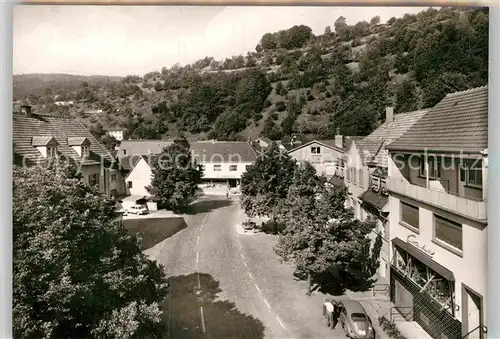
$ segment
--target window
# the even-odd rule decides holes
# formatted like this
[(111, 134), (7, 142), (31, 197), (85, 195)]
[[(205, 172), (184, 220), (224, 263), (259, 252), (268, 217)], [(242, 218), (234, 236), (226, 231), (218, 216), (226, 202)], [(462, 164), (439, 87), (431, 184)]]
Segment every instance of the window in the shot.
[(246, 172), (247, 171), (251, 168), (252, 165), (246, 165), (245, 168)]
[(400, 221), (405, 225), (410, 226), (418, 230), (419, 228), (419, 208), (403, 202), (401, 202), (400, 209), (401, 209), (400, 214), (401, 212)]
[(123, 149), (123, 155), (126, 155), (126, 151), (127, 150)]
[(346, 179), (347, 181), (351, 181), (351, 176), (350, 167), (347, 167), (346, 175)]
[(364, 184), (363, 181), (363, 173), (362, 169), (359, 169), (358, 172), (359, 180), (359, 184), (362, 188)]
[(311, 153), (314, 154), (320, 154), (320, 147), (311, 147)]
[(132, 186), (132, 181), (128, 181), (127, 185), (128, 183), (128, 188), (131, 189), (133, 185)]
[(352, 173), (351, 174), (352, 179), (351, 179), (353, 183), (354, 181), (355, 185), (357, 183), (356, 176), (356, 168), (352, 167), (351, 170)]
[(199, 165), (200, 169), (203, 171), (205, 171), (205, 165), (201, 165), (203, 164)]
[(48, 148), (47, 146), (47, 158), (56, 157), (57, 153), (57, 148), (53, 146), (49, 146)]
[(116, 181), (116, 173), (112, 173), (111, 176), (111, 181)]
[(221, 165), (214, 165), (213, 168), (214, 171), (221, 171)]
[(237, 171), (237, 165), (230, 165), (230, 166), (229, 170), (232, 171)]
[(82, 146), (82, 157), (88, 157), (90, 155), (90, 151), (89, 146)]
[(97, 174), (91, 174), (93, 175), (89, 175), (89, 183), (91, 186), (95, 186), (98, 185), (98, 181)]
[(481, 161), (477, 160), (472, 160), (466, 162), (461, 168), (460, 174), (461, 176), (461, 181), (465, 182), (467, 186), (481, 188), (483, 184), (482, 175), (482, 165)]
[[(431, 156), (427, 158), (428, 167), (429, 171), (429, 179), (436, 179), (440, 178), (440, 172), (441, 164), (437, 157), (435, 157)], [(422, 177), (426, 177), (425, 164), (425, 157), (422, 157), (420, 161), (420, 176)]]
[(457, 249), (462, 250), (462, 225), (453, 221), (437, 215), (434, 215), (434, 235), (435, 239), (446, 243), (447, 244), (452, 246)]

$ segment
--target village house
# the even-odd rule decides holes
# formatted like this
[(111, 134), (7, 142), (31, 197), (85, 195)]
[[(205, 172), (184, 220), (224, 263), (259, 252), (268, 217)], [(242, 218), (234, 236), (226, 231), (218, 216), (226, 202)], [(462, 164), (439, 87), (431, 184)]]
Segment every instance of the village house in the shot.
[(314, 140), (297, 146), (289, 150), (288, 149), (288, 154), (299, 163), (309, 162), (316, 170), (319, 175), (324, 175), (328, 177), (335, 176), (336, 164), (346, 152), (353, 140), (359, 139), (361, 137), (356, 137), (336, 135), (334, 140)]
[(80, 170), (84, 181), (90, 185), (97, 186), (101, 192), (110, 197), (121, 196), (124, 192), (124, 186), (118, 164), (105, 147), (96, 140), (83, 124), (72, 118), (34, 114), (31, 106), (24, 105), (19, 112), (14, 112), (13, 121), (13, 141), (14, 163), (21, 166), (31, 166), (40, 163), (60, 159), (73, 162)]
[(482, 329), (485, 324), (487, 300), (487, 220), (486, 199), (487, 195), (488, 87), (481, 87), (466, 91), (449, 94), (418, 121), (401, 137), (387, 146), (389, 152), (387, 188), (390, 194), (389, 234), (391, 239), (390, 294), (391, 300), (409, 320), (415, 321), (435, 339), (441, 338), (458, 339), (466, 336), (470, 338), (486, 338)]
[[(256, 160), (256, 153), (248, 142), (229, 142), (213, 140), (209, 141), (199, 141), (189, 143), (193, 158), (202, 166), (203, 172), (201, 187), (207, 194), (224, 194), (230, 189), (235, 189), (239, 187), (242, 175)], [(117, 156), (126, 174), (125, 178), (127, 194), (134, 196), (148, 196), (146, 186), (150, 185), (152, 173), (152, 156), (161, 153), (164, 148), (172, 143), (172, 141), (160, 140), (124, 140), (119, 148)]]
[(107, 131), (107, 133), (108, 135), (114, 137), (117, 141), (121, 141), (124, 139), (124, 135), (125, 131), (124, 129), (111, 129)]
[(406, 113), (394, 114), (393, 108), (389, 106), (386, 110), (386, 121), (368, 136), (352, 142), (341, 162), (337, 164), (336, 175), (341, 175), (343, 181), (349, 193), (345, 206), (353, 208), (355, 217), (362, 221), (371, 218), (376, 221), (376, 228), (371, 232), (372, 248), (376, 245), (377, 237), (380, 236), (380, 262), (377, 274), (382, 282), (388, 277), (389, 265), (389, 232), (388, 228), (389, 200), (386, 188), (388, 157), (385, 147), (393, 141), (400, 137), (424, 115), (427, 111), (418, 111)]

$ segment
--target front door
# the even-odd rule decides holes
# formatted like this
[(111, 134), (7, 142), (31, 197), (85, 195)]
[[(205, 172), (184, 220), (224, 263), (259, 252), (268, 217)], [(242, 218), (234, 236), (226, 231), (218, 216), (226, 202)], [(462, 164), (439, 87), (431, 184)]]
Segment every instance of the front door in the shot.
[(397, 308), (404, 319), (408, 321), (413, 321), (413, 296), (402, 284), (395, 280), (395, 298), (394, 303)]
[(482, 312), (482, 298), (472, 291), (465, 287), (465, 296), (463, 314), (465, 326), (464, 331), (465, 331), (464, 335), (468, 333), (467, 339), (481, 339), (485, 336), (483, 335), (481, 326), (483, 325)]

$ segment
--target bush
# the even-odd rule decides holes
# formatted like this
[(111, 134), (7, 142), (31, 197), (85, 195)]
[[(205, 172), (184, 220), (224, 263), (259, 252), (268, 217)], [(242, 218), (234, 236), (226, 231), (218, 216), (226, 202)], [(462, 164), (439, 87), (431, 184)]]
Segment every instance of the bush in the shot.
[(397, 327), (394, 322), (388, 319), (384, 316), (380, 316), (378, 319), (379, 324), (382, 329), (386, 332), (389, 337), (396, 339), (407, 339), (400, 331)]
[(263, 107), (266, 108), (270, 107), (272, 104), (269, 99), (266, 98), (263, 103)]
[(314, 97), (310, 92), (307, 97), (307, 100), (310, 101), (314, 100), (315, 98)]

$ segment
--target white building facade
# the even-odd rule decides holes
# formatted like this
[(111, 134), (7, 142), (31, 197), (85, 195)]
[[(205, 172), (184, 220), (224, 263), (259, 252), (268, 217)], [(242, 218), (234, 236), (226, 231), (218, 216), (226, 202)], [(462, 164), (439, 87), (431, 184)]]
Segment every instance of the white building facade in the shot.
[(389, 220), (391, 243), (391, 299), (410, 320), (416, 321), (434, 338), (458, 339), (466, 336), (470, 338), (485, 338), (487, 291), (487, 215), (486, 211), (487, 181), (487, 135), (488, 95), (487, 86), (463, 92), (449, 94), (398, 140), (388, 146), (390, 153), (387, 187), (390, 193), (390, 211)]

